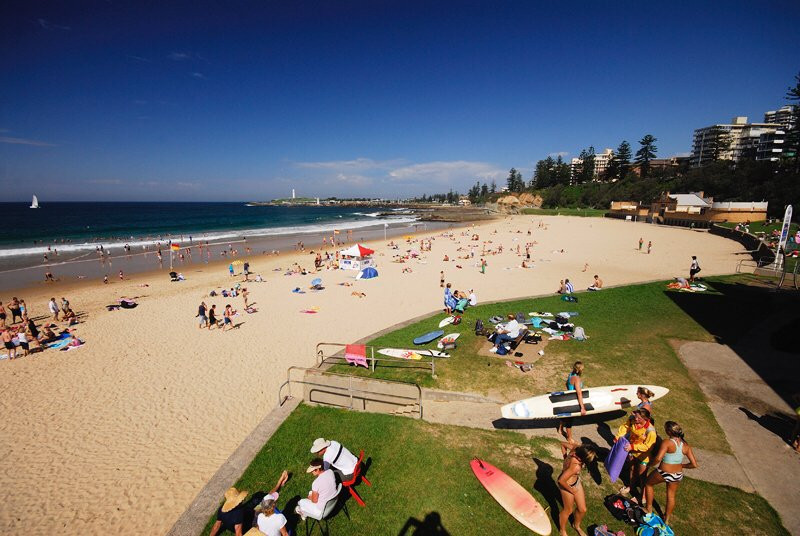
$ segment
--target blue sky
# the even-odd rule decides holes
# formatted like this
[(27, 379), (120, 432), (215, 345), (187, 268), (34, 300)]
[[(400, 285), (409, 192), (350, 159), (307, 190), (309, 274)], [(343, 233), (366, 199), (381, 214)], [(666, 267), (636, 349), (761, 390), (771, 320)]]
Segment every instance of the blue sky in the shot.
[(798, 46), (800, 14), (796, 2), (664, 2), (662, 6), (639, 2), (443, 2), (389, 1), (115, 2), (5, 1), (0, 8), (0, 186), (3, 200), (27, 200), (34, 192), (43, 200), (248, 200), (287, 196), (294, 187), (300, 196), (401, 196), (456, 190), (463, 192), (477, 180), (502, 183), (513, 165), (529, 180), (535, 162), (549, 154), (577, 155), (583, 147), (616, 147), (623, 138), (634, 144), (647, 132), (658, 138), (659, 157), (689, 152), (693, 129), (744, 114), (761, 122), (764, 111), (784, 105), (784, 92), (800, 69)]

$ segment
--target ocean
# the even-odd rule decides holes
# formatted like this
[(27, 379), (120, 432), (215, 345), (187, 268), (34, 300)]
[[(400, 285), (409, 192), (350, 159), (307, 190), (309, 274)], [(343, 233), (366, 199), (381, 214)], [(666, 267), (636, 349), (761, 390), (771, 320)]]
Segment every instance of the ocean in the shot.
[[(43, 201), (38, 209), (29, 209), (29, 203), (0, 203), (0, 210), (7, 222), (6, 231), (0, 235), (0, 288), (7, 288), (42, 280), (47, 270), (66, 277), (95, 277), (110, 270), (105, 265), (93, 266), (98, 263), (97, 248), (101, 245), (119, 267), (117, 258), (127, 259), (126, 270), (133, 271), (155, 268), (151, 260), (145, 261), (136, 257), (153, 257), (157, 248), (169, 250), (168, 243), (177, 243), (183, 248), (207, 243), (214, 245), (243, 242), (254, 251), (287, 250), (300, 240), (319, 248), (323, 237), (330, 237), (336, 229), (341, 233), (336, 237), (344, 242), (349, 235), (353, 240), (382, 238), (385, 229), (389, 237), (413, 231), (417, 216), (402, 214), (385, 217), (378, 214), (401, 211), (396, 207), (279, 206), (247, 206), (243, 203), (122, 203), (99, 202), (51, 203)], [(443, 226), (428, 224), (429, 229)], [(92, 269), (85, 267), (90, 262)]]

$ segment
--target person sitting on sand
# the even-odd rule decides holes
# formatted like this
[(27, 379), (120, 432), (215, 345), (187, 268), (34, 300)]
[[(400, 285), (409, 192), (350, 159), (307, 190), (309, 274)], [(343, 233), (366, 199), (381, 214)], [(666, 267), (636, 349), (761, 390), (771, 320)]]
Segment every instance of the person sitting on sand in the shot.
[(306, 472), (314, 475), (315, 479), (312, 484), (308, 497), (300, 500), (295, 510), (303, 521), (308, 517), (315, 519), (321, 519), (324, 508), (327, 502), (337, 496), (337, 491), (336, 478), (334, 472), (330, 469), (324, 469), (324, 463), (322, 459), (318, 458), (312, 460)]
[(49, 326), (45, 325), (42, 330), (42, 334), (39, 339), (40, 343), (48, 343), (56, 340), (57, 338), (56, 334), (52, 330)]
[[(666, 483), (666, 501), (664, 523), (668, 525), (675, 507), (677, 490), (683, 478), (683, 470), (697, 468), (698, 465), (691, 447), (686, 443), (681, 426), (673, 421), (665, 421), (665, 430), (668, 440), (662, 441), (657, 453), (653, 456), (649, 465), (658, 467), (647, 477), (644, 492), (646, 503), (645, 511), (649, 512), (653, 511), (654, 487), (662, 482)], [(689, 459), (689, 463), (683, 463), (684, 456)]]
[(62, 321), (67, 322), (70, 326), (78, 323), (77, 317), (72, 309), (68, 309), (63, 312), (63, 316)]
[(350, 294), (353, 296), (355, 296), (361, 298), (366, 297), (366, 295), (364, 292), (354, 291)]
[(598, 291), (602, 289), (603, 287), (603, 283), (602, 279), (600, 279), (598, 275), (594, 275), (594, 279), (593, 284), (589, 287), (588, 288), (589, 291)]
[(574, 514), (572, 526), (579, 534), (586, 536), (580, 526), (587, 511), (585, 495), (580, 478), (581, 469), (595, 460), (596, 454), (590, 445), (575, 446), (572, 442), (562, 442), (561, 446), (564, 453), (564, 460), (561, 473), (557, 480), (558, 486), (562, 499), (563, 507), (559, 513), (559, 530), (561, 535), (567, 535), (566, 528), (570, 515)]
[(629, 486), (622, 488), (621, 493), (625, 494), (636, 489), (644, 478), (649, 460), (652, 448), (657, 438), (656, 430), (651, 421), (649, 411), (645, 409), (635, 409), (629, 419), (620, 427), (616, 436), (615, 442), (624, 436), (630, 443), (625, 449), (629, 454), (626, 462), (629, 466), (630, 473)]
[(289, 478), (288, 472), (284, 470), (278, 480), (275, 486), (264, 496), (259, 504), (255, 507), (256, 519), (256, 525), (261, 533), (267, 536), (288, 536), (289, 534), (286, 528), (287, 522), (286, 518), (276, 507), (276, 503), (279, 497), (279, 490)]

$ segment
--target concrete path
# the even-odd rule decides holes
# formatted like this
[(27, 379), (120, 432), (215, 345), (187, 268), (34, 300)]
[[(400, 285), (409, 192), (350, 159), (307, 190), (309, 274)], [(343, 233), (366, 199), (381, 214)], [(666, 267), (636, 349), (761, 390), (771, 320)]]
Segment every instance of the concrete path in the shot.
[(219, 506), (226, 490), (235, 484), (260, 450), (290, 413), (299, 405), (301, 399), (295, 398), (289, 400), (269, 413), (240, 445), (198, 494), (189, 507), (181, 516), (169, 531), (167, 536), (195, 536), (201, 533), (209, 519)]
[[(556, 431), (557, 421), (510, 421), (501, 418), (500, 412), (501, 402), (485, 399), (466, 400), (463, 393), (453, 393), (451, 397), (441, 391), (424, 390), (423, 395), (423, 413), (425, 421), (487, 429), (505, 429), (519, 432), (529, 437), (546, 437), (558, 440), (564, 440)], [(714, 483), (736, 487), (748, 492), (756, 491), (754, 486), (734, 456), (700, 449), (694, 449), (698, 460), (702, 460), (700, 468), (690, 472), (689, 477)], [(608, 447), (612, 444), (614, 431), (604, 421), (607, 416), (601, 415), (583, 419), (583, 424), (575, 424), (572, 436), (579, 440), (592, 442), (600, 446)]]
[(774, 426), (784, 416), (789, 424), (793, 419), (793, 412), (786, 402), (779, 396), (728, 346), (714, 343), (690, 342), (680, 346), (679, 355), (709, 400), (709, 405), (725, 433), (735, 455), (748, 478), (757, 492), (767, 500), (779, 513), (785, 526), (792, 534), (800, 535), (800, 511), (797, 507), (800, 488), (800, 457), (774, 430), (779, 432), (782, 428)]

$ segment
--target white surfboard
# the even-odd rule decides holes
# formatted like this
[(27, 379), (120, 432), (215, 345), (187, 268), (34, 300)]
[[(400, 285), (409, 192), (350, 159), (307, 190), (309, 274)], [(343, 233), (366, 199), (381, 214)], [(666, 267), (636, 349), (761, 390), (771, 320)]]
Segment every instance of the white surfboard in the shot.
[(460, 335), (460, 333), (453, 333), (451, 334), (446, 335), (439, 340), (437, 344), (437, 347), (441, 349), (444, 347), (444, 342), (442, 341), (449, 340), (455, 341)]
[(406, 359), (421, 359), (421, 357), (429, 357), (446, 358), (451, 356), (444, 352), (439, 352), (432, 350), (411, 350), (405, 349), (385, 348), (378, 350), (378, 353), (390, 357)]
[(447, 325), (452, 324), (455, 318), (454, 316), (449, 316), (444, 319), (439, 323), (438, 327), (441, 328)]
[[(507, 419), (548, 419), (580, 416), (580, 407), (577, 400), (577, 390), (555, 392), (530, 398), (504, 405), (501, 409), (502, 416)], [(639, 385), (618, 385), (614, 386), (592, 387), (582, 389), (584, 405), (587, 415), (596, 414), (634, 407), (639, 403), (636, 394)], [(670, 391), (666, 388), (652, 385), (644, 385), (655, 394), (650, 400), (655, 400), (664, 396)]]

